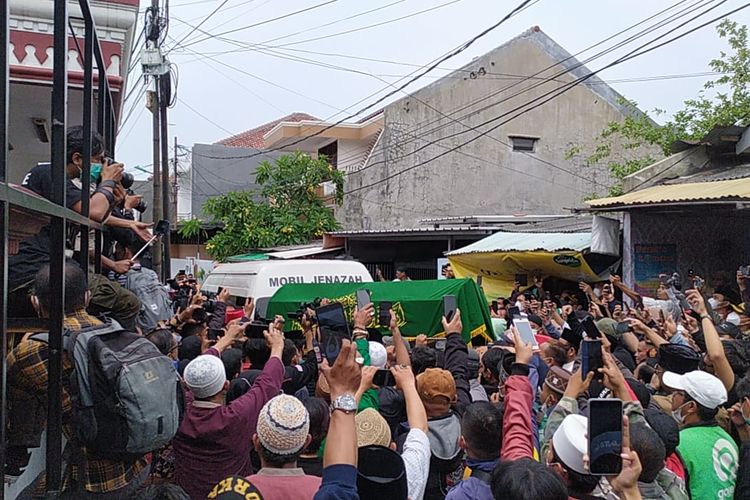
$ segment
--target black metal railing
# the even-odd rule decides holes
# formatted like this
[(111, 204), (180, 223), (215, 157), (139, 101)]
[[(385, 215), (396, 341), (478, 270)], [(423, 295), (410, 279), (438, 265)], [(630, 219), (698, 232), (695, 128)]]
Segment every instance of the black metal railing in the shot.
[[(9, 0), (0, 0), (0, 43), (4, 49), (0, 54), (0, 110), (3, 122), (0, 126), (0, 290), (0, 340), (1, 347), (0, 377), (0, 465), (5, 465), (7, 392), (6, 387), (6, 359), (8, 344), (8, 280), (9, 214), (11, 206), (45, 215), (50, 218), (50, 286), (57, 293), (52, 293), (49, 314), (49, 339), (47, 428), (46, 455), (47, 490), (53, 498), (61, 488), (62, 480), (62, 340), (64, 313), (64, 280), (66, 225), (75, 224), (81, 227), (80, 264), (85, 271), (89, 268), (89, 231), (95, 231), (94, 261), (97, 273), (100, 269), (101, 226), (88, 219), (90, 184), (90, 154), (83, 154), (81, 215), (66, 208), (65, 196), (67, 149), (66, 145), (68, 76), (67, 57), (69, 15), (67, 0), (54, 0), (54, 43), (51, 118), (51, 157), (53, 190), (49, 201), (29, 194), (8, 184), (8, 135), (10, 86), (9, 75)], [(98, 80), (97, 95), (96, 130), (102, 135), (108, 151), (114, 151), (116, 126), (116, 113), (107, 78), (105, 62), (88, 0), (79, 0), (84, 28), (83, 75), (83, 104), (84, 152), (91, 152), (94, 98), (94, 63), (96, 63)], [(4, 484), (4, 473), (0, 467), (0, 484)], [(5, 495), (0, 488), (0, 499)]]

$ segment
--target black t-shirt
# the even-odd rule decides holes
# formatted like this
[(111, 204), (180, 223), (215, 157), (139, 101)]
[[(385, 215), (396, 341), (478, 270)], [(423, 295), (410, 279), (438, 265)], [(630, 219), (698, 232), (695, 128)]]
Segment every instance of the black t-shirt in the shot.
[[(22, 186), (31, 190), (49, 200), (51, 200), (53, 183), (52, 185), (51, 164), (47, 163), (40, 163), (29, 172), (22, 183)], [(72, 209), (74, 205), (80, 201), (82, 197), (82, 191), (70, 178), (66, 177), (66, 207)]]
[[(20, 243), (18, 254), (9, 257), (9, 287), (10, 291), (27, 286), (34, 278), (39, 270), (50, 261), (49, 250), (51, 246), (49, 226), (44, 226), (38, 234)], [(52, 193), (52, 187), (51, 164), (42, 162), (32, 169), (26, 176), (22, 184), (26, 188), (50, 200)], [(66, 177), (66, 206), (71, 209), (82, 199), (82, 190), (75, 185), (71, 179)], [(68, 225), (68, 246), (70, 247), (77, 231), (73, 225)]]

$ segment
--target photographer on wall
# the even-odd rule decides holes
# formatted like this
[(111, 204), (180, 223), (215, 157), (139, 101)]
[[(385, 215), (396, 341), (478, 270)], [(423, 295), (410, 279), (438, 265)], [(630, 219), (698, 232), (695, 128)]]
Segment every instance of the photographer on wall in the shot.
[[(106, 160), (104, 142), (98, 134), (92, 134), (90, 152), (84, 152), (84, 130), (80, 125), (67, 129), (66, 207), (80, 213), (83, 197), (81, 179), (84, 154), (90, 154), (92, 179), (101, 181), (90, 192), (89, 219), (103, 223), (110, 227), (118, 227), (132, 231), (142, 239), (150, 237), (147, 225), (134, 221), (110, 216), (113, 210), (127, 198), (122, 182), (125, 165)], [(37, 272), (50, 262), (50, 226), (44, 226), (38, 234), (20, 243), (19, 252), (8, 259), (9, 283), (8, 310), (11, 317), (36, 317), (36, 312), (32, 309), (28, 298)], [(89, 279), (91, 298), (88, 306), (92, 314), (106, 311), (126, 328), (135, 328), (135, 319), (141, 306), (136, 297), (117, 283), (110, 281), (104, 276), (91, 273)], [(52, 197), (52, 168), (50, 163), (41, 163), (29, 171), (23, 182), (24, 187), (48, 199)], [(67, 227), (66, 252), (67, 256), (74, 256), (81, 230), (70, 223)], [(126, 272), (133, 265), (130, 261), (114, 261), (102, 255), (102, 268)], [(89, 237), (93, 240), (93, 232), (89, 232)]]

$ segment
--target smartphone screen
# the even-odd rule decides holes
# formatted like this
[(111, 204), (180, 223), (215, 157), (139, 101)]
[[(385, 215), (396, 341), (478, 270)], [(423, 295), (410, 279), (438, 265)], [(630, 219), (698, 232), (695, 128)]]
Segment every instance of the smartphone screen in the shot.
[(452, 320), (457, 308), (457, 300), (455, 295), (447, 295), (443, 297), (444, 311), (444, 315), (448, 322)]
[(515, 319), (513, 323), (520, 335), (522, 340), (525, 344), (531, 344), (534, 346), (538, 346), (534, 334), (533, 330), (530, 325), (529, 321), (526, 319)]
[(498, 309), (498, 300), (497, 302), (496, 300), (491, 302), (491, 307), (494, 312), (497, 313)]
[(622, 402), (617, 399), (590, 399), (588, 403), (589, 407), (588, 430), (588, 446), (590, 462), (589, 471), (591, 475), (616, 475), (620, 473), (622, 466), (622, 461), (620, 455), (622, 451)]
[(600, 340), (592, 340), (584, 339), (581, 345), (581, 375), (584, 381), (588, 373), (593, 371), (595, 374), (595, 378), (601, 378), (601, 375), (598, 371), (599, 368), (603, 368), (602, 348), (602, 344)]
[(582, 321), (582, 325), (586, 334), (587, 338), (593, 339), (600, 338), (601, 334), (596, 325), (592, 317), (588, 316)]
[(519, 285), (523, 287), (528, 285), (528, 275), (526, 274), (516, 274), (515, 277), (515, 281), (520, 284)]
[(390, 313), (392, 306), (391, 302), (381, 301), (379, 305), (379, 322), (380, 326), (386, 328), (390, 327), (391, 318)]
[(356, 291), (357, 306), (358, 310), (362, 310), (366, 308), (366, 306), (371, 303), (370, 295), (370, 291), (363, 289), (361, 289)]
[(392, 375), (389, 370), (383, 369), (378, 369), (373, 379), (373, 384), (379, 387), (390, 386), (396, 385)]
[(335, 303), (316, 309), (316, 315), (320, 331), (321, 344), (320, 346), (322, 355), (328, 360), (329, 365), (333, 365), (340, 351), (343, 339), (350, 339), (351, 335), (343, 306), (339, 303)]

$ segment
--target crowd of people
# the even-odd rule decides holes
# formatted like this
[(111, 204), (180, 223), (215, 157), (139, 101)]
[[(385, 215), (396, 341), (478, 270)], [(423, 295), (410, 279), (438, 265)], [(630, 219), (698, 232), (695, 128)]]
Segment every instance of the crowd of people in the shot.
[[(441, 499), (703, 499), (750, 498), (750, 278), (740, 270), (733, 285), (708, 287), (697, 275), (684, 288), (679, 276), (663, 276), (653, 298), (634, 291), (614, 275), (608, 282), (579, 285), (578, 291), (547, 292), (542, 278), (488, 304), (495, 328), (495, 341), (466, 340), (460, 311), (443, 319), (443, 342), (403, 338), (394, 313), (384, 336), (373, 304), (357, 309), (351, 319), (351, 339), (342, 339), (337, 359), (320, 359), (320, 332), (314, 308), (306, 308), (298, 318), (300, 332), (284, 334), (286, 318), (257, 319), (252, 297), (237, 305), (226, 289), (215, 295), (203, 293), (195, 279), (181, 272), (171, 283), (171, 294), (145, 265), (133, 259), (141, 238), (117, 241), (103, 275), (88, 273), (73, 258), (65, 264), (62, 421), (66, 441), (61, 498), (78, 499)], [(6, 480), (11, 482), (29, 469), (30, 451), (39, 447), (46, 423), (51, 348), (46, 335), (34, 334), (17, 341), (6, 358), (8, 406), (5, 457)], [(593, 400), (618, 401), (615, 466), (609, 473), (593, 472), (589, 446)], [(28, 265), (14, 297), (43, 318), (48, 317), (53, 298), (48, 260), (35, 240), (36, 271), (30, 281)], [(90, 193), (102, 207), (102, 221), (122, 196), (115, 169), (94, 145), (104, 181)], [(17, 498), (44, 498), (47, 476), (42, 470)], [(81, 145), (69, 140), (70, 183), (80, 169)], [(531, 342), (514, 323), (524, 319), (534, 328)], [(79, 208), (82, 193), (69, 188), (68, 207)], [(133, 235), (148, 228), (129, 224)], [(405, 270), (399, 270), (398, 280), (409, 280)]]

